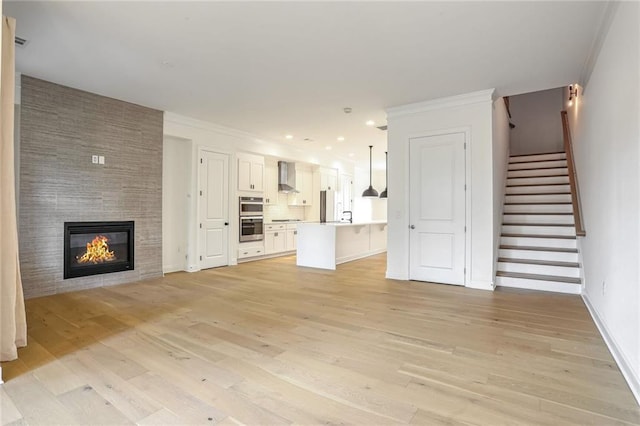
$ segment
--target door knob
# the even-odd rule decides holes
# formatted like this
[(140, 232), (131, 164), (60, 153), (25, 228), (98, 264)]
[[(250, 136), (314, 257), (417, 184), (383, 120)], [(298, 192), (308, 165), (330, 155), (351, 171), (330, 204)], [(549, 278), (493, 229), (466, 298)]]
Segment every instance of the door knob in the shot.
[(415, 225), (410, 225), (410, 229), (415, 229)]
[(224, 225), (227, 226), (230, 224), (228, 222), (224, 222)]

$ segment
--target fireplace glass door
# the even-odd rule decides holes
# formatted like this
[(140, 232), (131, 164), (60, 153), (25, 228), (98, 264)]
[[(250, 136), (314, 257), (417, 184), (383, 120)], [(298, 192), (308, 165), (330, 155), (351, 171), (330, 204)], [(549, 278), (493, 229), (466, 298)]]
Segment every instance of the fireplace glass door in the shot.
[(133, 255), (134, 227), (133, 222), (65, 222), (64, 279), (69, 278), (130, 270), (134, 270)]

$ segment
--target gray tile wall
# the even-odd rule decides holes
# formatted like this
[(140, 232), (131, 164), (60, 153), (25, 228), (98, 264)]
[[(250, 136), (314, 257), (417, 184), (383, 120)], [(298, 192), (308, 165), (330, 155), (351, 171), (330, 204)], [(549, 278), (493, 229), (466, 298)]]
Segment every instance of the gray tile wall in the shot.
[[(23, 75), (21, 114), (19, 224), (20, 260), (24, 291), (27, 298), (75, 290), (129, 282), (162, 275), (162, 239), (161, 235), (163, 112), (55, 84)], [(65, 221), (113, 221), (118, 220), (135, 220), (135, 270), (63, 280), (63, 225)], [(96, 165), (91, 163), (92, 155), (105, 155), (105, 165)]]

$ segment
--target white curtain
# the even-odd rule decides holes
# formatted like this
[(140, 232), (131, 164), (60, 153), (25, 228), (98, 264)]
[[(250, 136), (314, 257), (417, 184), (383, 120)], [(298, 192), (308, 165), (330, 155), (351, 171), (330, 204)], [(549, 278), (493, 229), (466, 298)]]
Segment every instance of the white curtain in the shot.
[(17, 348), (26, 346), (26, 321), (23, 292), (19, 266), (15, 187), (14, 124), (15, 60), (15, 19), (2, 16), (2, 44), (0, 68), (0, 203), (0, 361), (9, 361), (17, 358)]

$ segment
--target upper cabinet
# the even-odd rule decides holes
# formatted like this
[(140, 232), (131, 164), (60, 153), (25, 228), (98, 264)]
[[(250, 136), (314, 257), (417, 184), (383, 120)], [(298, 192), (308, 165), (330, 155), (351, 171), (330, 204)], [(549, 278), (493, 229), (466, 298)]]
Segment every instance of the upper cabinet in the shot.
[(296, 168), (296, 187), (297, 193), (289, 193), (288, 200), (288, 204), (294, 206), (309, 206), (312, 204), (313, 184), (313, 174), (311, 170), (306, 168), (300, 167), (297, 163)]
[(265, 205), (277, 205), (279, 200), (278, 185), (278, 169), (277, 162), (273, 161), (265, 161), (265, 169), (264, 202)]
[(262, 192), (264, 189), (264, 167), (265, 169), (264, 157), (245, 153), (237, 153), (238, 163), (238, 191), (249, 191)]
[(338, 189), (337, 183), (338, 181), (338, 173), (336, 169), (326, 168), (319, 168), (320, 176), (320, 191), (326, 190), (330, 190), (337, 191)]

